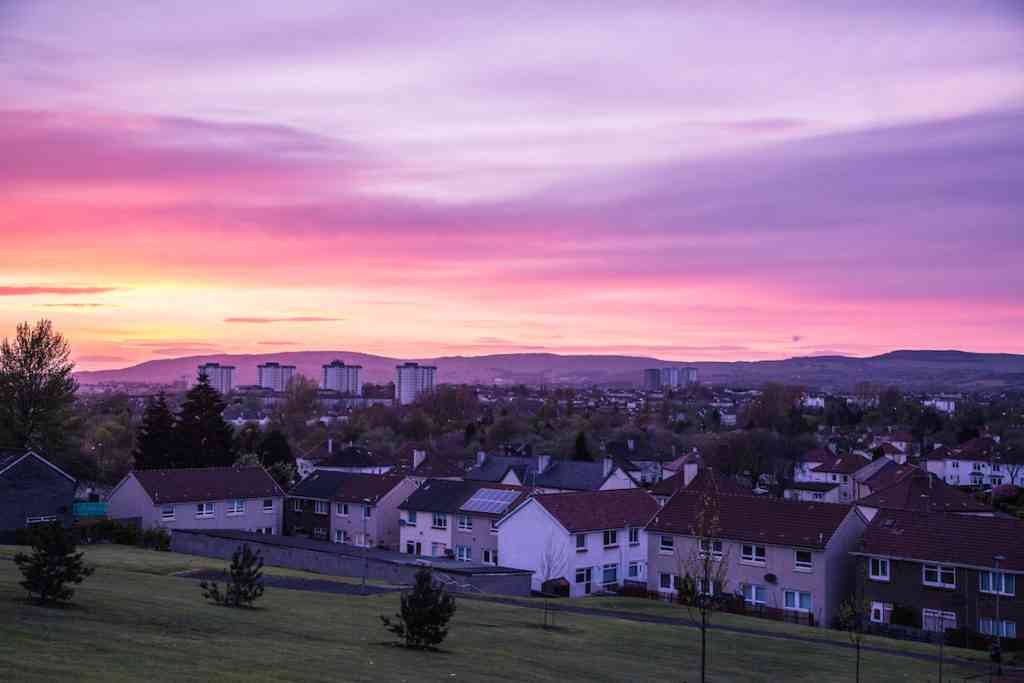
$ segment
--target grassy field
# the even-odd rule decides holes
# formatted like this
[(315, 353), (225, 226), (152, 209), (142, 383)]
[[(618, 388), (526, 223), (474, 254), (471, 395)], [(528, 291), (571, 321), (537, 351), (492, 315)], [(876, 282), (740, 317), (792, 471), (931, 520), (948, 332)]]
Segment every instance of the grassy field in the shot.
[[(576, 615), (558, 615), (558, 630), (543, 630), (540, 611), (461, 599), (444, 652), (413, 652), (393, 647), (377, 616), (395, 611), (397, 595), (348, 596), (270, 589), (257, 610), (232, 610), (204, 604), (197, 583), (172, 574), (191, 569), (224, 567), (222, 561), (113, 546), (87, 548), (87, 561), (98, 569), (78, 590), (74, 606), (63, 609), (40, 608), (26, 602), (11, 558), (14, 549), (0, 547), (0, 671), (4, 681), (181, 681), (459, 681), (696, 681), (699, 667), (699, 633), (693, 629)], [(853, 653), (830, 646), (796, 643), (775, 638), (711, 632), (710, 681), (852, 681)], [(935, 681), (937, 665), (897, 656), (866, 653), (862, 662), (862, 681)], [(314, 576), (274, 569), (275, 574)]]

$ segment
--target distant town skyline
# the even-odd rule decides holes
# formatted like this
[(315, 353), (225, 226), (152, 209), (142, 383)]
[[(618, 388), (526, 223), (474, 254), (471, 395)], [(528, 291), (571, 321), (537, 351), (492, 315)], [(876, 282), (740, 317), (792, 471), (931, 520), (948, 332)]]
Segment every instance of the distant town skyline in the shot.
[(777, 3), (769, 9), (720, 4), (443, 3), (419, 6), (384, 2), (304, 5), (302, 12), (279, 3), (249, 2), (244, 11), (209, 3), (85, 3), (9, 3), (0, 10), (0, 148), (0, 337), (11, 335), (18, 321), (48, 318), (72, 341), (79, 370), (102, 369), (185, 355), (339, 349), (405, 358), (543, 351), (650, 356), (672, 361), (759, 360), (836, 353), (864, 357), (902, 348), (1024, 353), (1024, 10), (1016, 2)]

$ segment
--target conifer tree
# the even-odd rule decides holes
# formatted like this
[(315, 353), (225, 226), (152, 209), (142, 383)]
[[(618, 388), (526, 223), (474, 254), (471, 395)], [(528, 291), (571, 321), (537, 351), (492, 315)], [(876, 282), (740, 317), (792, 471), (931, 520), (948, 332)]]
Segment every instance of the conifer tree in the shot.
[(175, 417), (168, 407), (164, 393), (160, 392), (155, 399), (149, 401), (143, 415), (142, 422), (137, 435), (136, 446), (133, 454), (135, 469), (151, 469), (172, 467), (174, 462), (176, 433), (175, 428)]
[(79, 584), (94, 572), (93, 568), (86, 567), (82, 561), (83, 553), (77, 552), (75, 543), (71, 535), (57, 522), (35, 528), (32, 538), (32, 554), (19, 553), (15, 556), (14, 561), (25, 578), (20, 583), (41, 606), (51, 602), (67, 602), (73, 597), (74, 591), (69, 584)]
[(176, 427), (177, 437), (175, 441), (176, 449), (174, 464), (178, 467), (200, 467), (229, 466), (234, 463), (234, 430), (224, 419), (222, 414), (226, 405), (220, 393), (211, 386), (206, 375), (200, 373), (197, 384), (188, 392), (179, 412)]
[(425, 566), (415, 574), (415, 582), (411, 592), (402, 594), (400, 612), (395, 615), (395, 622), (384, 616), (380, 617), (386, 628), (400, 638), (404, 639), (406, 647), (419, 649), (432, 648), (440, 644), (448, 634), (448, 623), (456, 609), (455, 599), (440, 584), (435, 584), (431, 570)]
[(253, 602), (265, 593), (262, 578), (263, 560), (260, 551), (253, 552), (248, 544), (243, 544), (234, 551), (228, 573), (228, 579), (223, 594), (217, 583), (204, 581), (200, 583), (204, 598), (212, 601), (219, 605), (230, 607), (251, 607)]

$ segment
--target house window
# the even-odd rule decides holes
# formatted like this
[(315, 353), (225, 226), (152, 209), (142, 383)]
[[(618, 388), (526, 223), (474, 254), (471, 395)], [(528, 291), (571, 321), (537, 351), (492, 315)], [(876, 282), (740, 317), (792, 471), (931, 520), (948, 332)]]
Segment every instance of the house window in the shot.
[(813, 500), (818, 500), (816, 501), (824, 500), (824, 493), (814, 492), (812, 495)]
[(786, 610), (804, 612), (810, 612), (812, 607), (811, 596), (809, 592), (786, 590), (784, 593), (784, 606)]
[(575, 583), (581, 586), (584, 594), (590, 594), (592, 589), (592, 568), (587, 567), (585, 568), (577, 568), (575, 574)]
[(958, 469), (959, 467), (959, 462), (957, 461), (951, 461), (951, 467), (954, 469)]
[(618, 565), (613, 563), (603, 565), (602, 570), (602, 584), (605, 588), (609, 588), (618, 584)]
[(1011, 639), (1016, 639), (1016, 623), (1011, 621), (1003, 620), (997, 622), (994, 618), (980, 618), (978, 630), (985, 635), (994, 636)]
[(328, 514), (329, 510), (328, 503), (324, 501), (314, 501), (314, 510), (315, 514), (322, 515)]
[(273, 513), (274, 509), (274, 503), (273, 499), (264, 499), (263, 501), (262, 508), (264, 513)]
[(472, 561), (472, 550), (471, 546), (461, 545), (456, 546), (456, 557), (459, 561), (468, 562)]
[(660, 536), (659, 547), (660, 552), (669, 553), (674, 551), (674, 537), (670, 536), (663, 535)]
[(196, 507), (196, 517), (205, 518), (214, 517), (215, 505), (211, 502), (205, 502), (203, 503), (198, 503)]
[(704, 578), (698, 578), (696, 581), (696, 586), (699, 593), (706, 595), (716, 595), (722, 593), (723, 585), (721, 581), (716, 580), (712, 580), (710, 584), (711, 590), (708, 589), (709, 584)]
[(666, 590), (672, 590), (673, 587), (672, 574), (668, 573), (659, 573), (659, 587)]
[(372, 514), (372, 506), (369, 504), (363, 504), (362, 508), (363, 518), (370, 518)]
[(436, 529), (447, 529), (448, 525), (448, 520), (446, 515), (442, 513), (434, 512), (433, 517), (432, 527)]
[(628, 570), (627, 574), (628, 578), (634, 579), (640, 577), (640, 561), (630, 561), (628, 566)]
[(482, 553), (482, 559), (484, 563), (497, 565), (497, 550), (484, 549)]
[(417, 525), (417, 512), (411, 510), (406, 512), (406, 516), (407, 524), (413, 526)]
[(877, 602), (871, 602), (870, 620), (872, 623), (885, 624), (891, 624), (891, 615), (893, 607), (891, 603)]
[(343, 543), (345, 539), (344, 538), (344, 534), (345, 534), (344, 530), (340, 529), (336, 529), (334, 535), (334, 543)]
[(929, 565), (923, 565), (923, 583), (929, 586), (945, 588), (956, 588), (956, 573), (953, 567), (938, 565)]
[(605, 530), (603, 533), (603, 541), (604, 547), (612, 547), (617, 546), (617, 530)]
[(336, 511), (336, 515), (341, 516), (349, 516), (349, 503), (336, 503), (335, 507)]
[(273, 527), (263, 527), (256, 529), (256, 533), (262, 535), (273, 535)]
[(300, 499), (293, 499), (292, 504), (292, 510), (295, 512), (302, 512), (303, 506), (303, 501)]
[(753, 606), (765, 606), (767, 603), (767, 592), (764, 586), (748, 584), (744, 584), (742, 588), (742, 592), (746, 603)]
[(175, 509), (174, 505), (164, 505), (161, 509), (161, 518), (164, 520), (173, 520), (175, 517)]
[(315, 527), (313, 530), (314, 537), (318, 539), (325, 539), (327, 535), (327, 530), (321, 527)]
[(240, 499), (237, 499), (228, 501), (227, 510), (227, 515), (240, 515), (245, 513), (245, 501)]
[(707, 553), (710, 549), (713, 559), (721, 559), (723, 555), (723, 548), (722, 541), (717, 539), (700, 539), (699, 543), (700, 549), (700, 556), (703, 560)]
[(628, 532), (629, 534), (628, 539), (631, 546), (639, 545), (640, 541), (640, 529), (637, 527), (631, 527)]
[(943, 632), (947, 629), (956, 628), (957, 623), (956, 613), (932, 609), (922, 609), (922, 629), (927, 631), (938, 632)]
[(749, 544), (744, 544), (742, 547), (741, 557), (742, 561), (760, 564), (764, 564), (766, 561), (766, 550), (765, 546)]
[(586, 547), (586, 534), (576, 534), (575, 538), (576, 540), (576, 548), (577, 552), (585, 552), (587, 548)]
[(471, 530), (473, 527), (472, 518), (468, 515), (460, 514), (457, 516), (458, 528), (461, 530)]
[(979, 573), (980, 588), (981, 592), (1013, 596), (1015, 595), (1015, 575), (992, 571), (984, 571)]
[(848, 483), (849, 479), (848, 475), (842, 475), (841, 480), (843, 484)]
[(888, 559), (880, 558), (870, 558), (869, 563), (869, 578), (876, 581), (890, 581), (890, 563)]
[(803, 570), (809, 570), (813, 568), (813, 555), (811, 551), (807, 550), (794, 550), (794, 565), (796, 569)]
[(490, 532), (493, 533), (498, 533), (499, 529), (498, 528), (498, 519), (491, 519), (490, 522)]

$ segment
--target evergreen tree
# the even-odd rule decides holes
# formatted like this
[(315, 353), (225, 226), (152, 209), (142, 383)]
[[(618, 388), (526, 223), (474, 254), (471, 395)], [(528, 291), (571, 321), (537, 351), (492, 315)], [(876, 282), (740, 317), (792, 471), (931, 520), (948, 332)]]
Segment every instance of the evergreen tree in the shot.
[(446, 638), (448, 631), (447, 625), (456, 610), (455, 599), (440, 585), (435, 583), (430, 569), (424, 566), (415, 574), (415, 582), (411, 592), (402, 594), (400, 613), (395, 615), (396, 622), (385, 616), (380, 617), (386, 628), (400, 638), (404, 639), (407, 647), (414, 648), (431, 648), (440, 644)]
[(79, 584), (94, 572), (93, 568), (85, 567), (82, 559), (83, 553), (75, 552), (76, 546), (72, 536), (57, 521), (47, 525), (35, 528), (32, 537), (32, 554), (17, 553), (14, 560), (24, 577), (20, 583), (41, 606), (51, 602), (67, 602), (72, 598), (74, 591), (68, 584)]
[(135, 469), (151, 469), (172, 467), (174, 462), (176, 433), (175, 428), (175, 418), (167, 404), (165, 394), (161, 391), (155, 399), (149, 401), (143, 415), (142, 422), (137, 434), (135, 448), (133, 454)]
[(585, 433), (581, 430), (577, 436), (575, 442), (573, 458), (574, 460), (583, 461), (592, 461), (593, 458), (590, 452)]
[(279, 464), (294, 464), (294, 458), (287, 438), (283, 432), (277, 429), (272, 429), (260, 442), (256, 451), (263, 466), (269, 469)]
[(262, 578), (263, 561), (260, 551), (253, 552), (248, 544), (243, 544), (237, 548), (232, 557), (232, 562), (228, 571), (228, 579), (223, 594), (216, 582), (200, 582), (203, 597), (221, 606), (234, 607), (251, 607), (253, 602), (265, 593)]
[(234, 461), (234, 430), (224, 419), (222, 414), (226, 405), (219, 392), (212, 388), (206, 375), (201, 373), (195, 386), (187, 393), (178, 415), (176, 430), (174, 465), (178, 467), (197, 467), (230, 466)]

